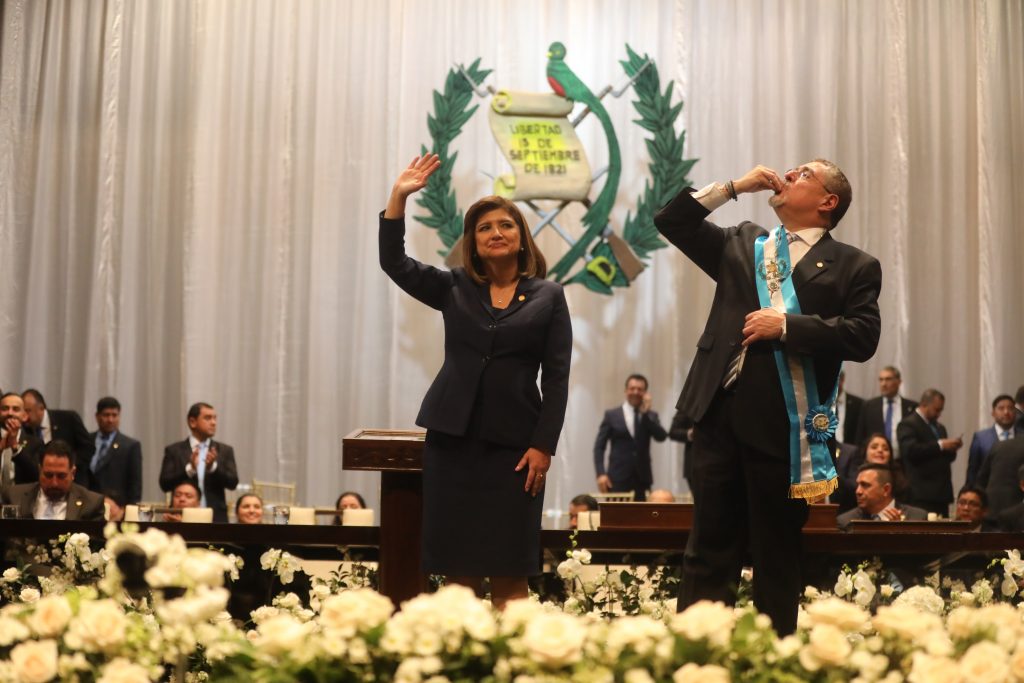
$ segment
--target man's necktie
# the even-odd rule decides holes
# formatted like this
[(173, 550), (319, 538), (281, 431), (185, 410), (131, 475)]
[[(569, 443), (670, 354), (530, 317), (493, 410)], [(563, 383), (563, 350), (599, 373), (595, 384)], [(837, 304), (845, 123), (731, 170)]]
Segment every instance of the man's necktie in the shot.
[(1000, 441), (1005, 441), (1010, 439), (1011, 437), (1012, 439), (1011, 434), (1009, 430), (1003, 430), (1001, 433), (1000, 437)]
[(4, 449), (2, 453), (2, 459), (0, 459), (0, 484), (5, 488), (14, 483), (13, 470), (13, 450), (9, 449)]
[(932, 421), (929, 421), (928, 424), (936, 438), (941, 439), (941, 434), (936, 423)]
[(893, 398), (887, 398), (886, 401), (887, 402), (884, 421), (884, 428), (886, 436), (892, 443), (893, 440), (893, 434), (892, 429), (894, 402)]
[(101, 442), (97, 453), (90, 463), (90, 469), (95, 475), (99, 471), (105, 462), (110, 447), (110, 443), (109, 439), (103, 439)]
[(197, 465), (196, 469), (199, 488), (201, 496), (200, 506), (206, 507), (205, 488), (204, 483), (206, 471), (206, 457), (209, 447), (208, 441), (204, 448), (204, 444), (200, 444), (197, 449), (198, 450)]

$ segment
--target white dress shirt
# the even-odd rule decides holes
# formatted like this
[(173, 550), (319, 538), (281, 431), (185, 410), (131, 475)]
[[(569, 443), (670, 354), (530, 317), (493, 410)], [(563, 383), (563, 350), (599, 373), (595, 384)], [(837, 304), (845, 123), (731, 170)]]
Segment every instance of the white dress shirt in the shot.
[(67, 508), (67, 496), (59, 501), (51, 501), (45, 494), (41, 487), (36, 499), (34, 507), (33, 516), (36, 519), (46, 519), (65, 520)]

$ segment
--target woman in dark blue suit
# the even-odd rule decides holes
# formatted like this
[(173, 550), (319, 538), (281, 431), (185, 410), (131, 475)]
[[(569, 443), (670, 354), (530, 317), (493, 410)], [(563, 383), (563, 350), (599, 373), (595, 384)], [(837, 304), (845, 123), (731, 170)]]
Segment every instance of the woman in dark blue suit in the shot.
[(407, 293), (443, 314), (445, 361), (423, 400), (416, 423), (428, 430), (423, 457), (423, 569), (479, 591), (482, 577), (490, 577), (493, 603), (500, 608), (509, 600), (528, 596), (526, 577), (540, 573), (540, 535), (544, 482), (564, 422), (572, 342), (571, 325), (563, 290), (559, 284), (545, 280), (546, 262), (534, 243), (524, 217), (512, 202), (496, 196), (481, 198), (465, 213), (461, 266), (445, 272), (407, 257), (404, 246), (404, 216), (407, 197), (423, 188), (439, 164), (436, 154), (417, 158), (399, 175), (380, 220), (379, 244), (381, 268)]

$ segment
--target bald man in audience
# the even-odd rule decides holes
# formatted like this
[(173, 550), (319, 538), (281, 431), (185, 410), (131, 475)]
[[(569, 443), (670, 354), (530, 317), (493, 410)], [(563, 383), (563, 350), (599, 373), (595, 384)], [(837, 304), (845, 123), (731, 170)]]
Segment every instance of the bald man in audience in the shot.
[(897, 428), (900, 450), (911, 490), (909, 501), (914, 505), (944, 517), (949, 516), (949, 508), (953, 495), (951, 466), (964, 442), (960, 437), (949, 438), (946, 427), (938, 421), (944, 409), (945, 397), (939, 390), (932, 388), (923, 392), (920, 402), (916, 409), (902, 421)]
[(648, 502), (657, 503), (675, 503), (675, 497), (673, 493), (665, 489), (658, 489), (651, 491), (647, 498)]
[(74, 410), (49, 409), (42, 394), (36, 389), (29, 388), (22, 393), (26, 413), (25, 428), (40, 438), (43, 443), (47, 444), (54, 440), (60, 440), (70, 445), (76, 454), (76, 462), (83, 465), (76, 470), (76, 481), (83, 486), (91, 486), (91, 474), (88, 465), (92, 458), (95, 448), (94, 442), (90, 437), (80, 415)]
[(837, 523), (841, 529), (847, 529), (853, 520), (891, 521), (912, 520), (927, 520), (927, 511), (914, 506), (898, 504), (894, 498), (892, 472), (887, 466), (867, 462), (858, 471), (856, 492), (857, 507), (838, 516)]

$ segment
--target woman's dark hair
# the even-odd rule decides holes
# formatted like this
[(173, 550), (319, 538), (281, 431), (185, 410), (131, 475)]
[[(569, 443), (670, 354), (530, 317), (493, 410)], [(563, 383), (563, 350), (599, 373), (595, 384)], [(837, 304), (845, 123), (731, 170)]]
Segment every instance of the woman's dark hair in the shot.
[(509, 213), (519, 229), (520, 237), (520, 251), (518, 257), (518, 272), (520, 276), (542, 278), (546, 277), (546, 260), (534, 242), (525, 218), (519, 209), (512, 201), (496, 195), (482, 197), (467, 210), (464, 219), (464, 228), (461, 245), (462, 255), (462, 265), (473, 280), (481, 284), (488, 281), (483, 264), (477, 253), (475, 235), (476, 226), (481, 217), (488, 212), (501, 209)]
[(894, 454), (892, 444), (886, 435), (880, 432), (876, 432), (869, 435), (860, 445), (860, 455), (865, 462), (868, 448), (873, 439), (880, 438), (884, 440), (889, 450), (890, 455), (889, 462), (890, 466), (894, 460)]
[(347, 496), (351, 496), (357, 499), (362, 509), (366, 509), (366, 504), (364, 499), (359, 493), (351, 491), (347, 491), (340, 494), (336, 502), (335, 508), (339, 509), (343, 498)]

